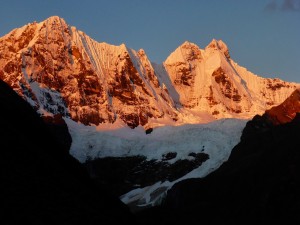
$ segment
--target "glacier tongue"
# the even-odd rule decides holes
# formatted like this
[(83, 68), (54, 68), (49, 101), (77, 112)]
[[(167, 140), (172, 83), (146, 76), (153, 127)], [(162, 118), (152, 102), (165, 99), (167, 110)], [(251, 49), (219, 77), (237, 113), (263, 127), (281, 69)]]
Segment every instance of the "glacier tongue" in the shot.
[[(142, 127), (131, 129), (121, 124), (119, 126), (109, 127), (84, 126), (66, 118), (70, 133), (73, 139), (70, 153), (81, 162), (83, 163), (87, 160), (91, 160), (96, 158), (115, 157), (145, 156), (147, 161), (154, 160), (158, 162), (162, 161), (165, 155), (169, 153), (176, 154), (175, 158), (168, 160), (168, 164), (174, 164), (181, 160), (193, 160), (192, 154), (207, 154), (209, 158), (200, 166), (172, 181), (158, 182), (148, 186), (134, 189), (121, 197), (122, 201), (127, 204), (132, 204), (136, 207), (144, 207), (157, 204), (169, 188), (179, 181), (184, 179), (201, 177), (205, 176), (219, 167), (223, 162), (227, 160), (233, 147), (239, 142), (242, 131), (247, 121), (235, 119), (225, 119), (205, 124), (188, 124), (180, 126), (167, 126), (155, 128), (150, 134), (146, 134)], [(164, 190), (158, 194), (155, 194), (158, 190)], [(143, 168), (146, 172), (148, 168)], [(137, 180), (136, 185), (140, 185)]]

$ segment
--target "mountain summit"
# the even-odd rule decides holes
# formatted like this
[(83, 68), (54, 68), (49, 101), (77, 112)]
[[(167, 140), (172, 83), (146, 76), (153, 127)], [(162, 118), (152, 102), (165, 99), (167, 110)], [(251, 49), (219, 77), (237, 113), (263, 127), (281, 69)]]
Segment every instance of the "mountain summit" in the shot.
[(209, 112), (217, 118), (230, 117), (243, 117), (248, 118), (256, 114), (262, 113), (266, 109), (272, 106), (279, 104), (287, 98), (298, 84), (285, 82), (278, 79), (265, 79), (253, 74), (237, 64), (231, 59), (227, 45), (222, 41), (213, 39), (209, 45), (203, 50), (196, 45), (188, 42), (185, 42), (174, 51), (167, 59), (164, 63), (166, 70), (169, 75), (173, 85), (179, 95), (180, 104), (187, 108), (194, 109), (198, 111), (205, 111)]
[(0, 78), (6, 82), (20, 95), (42, 114), (61, 114), (86, 125), (105, 123), (113, 123), (119, 120), (133, 128), (139, 125), (146, 127), (154, 120), (175, 121), (182, 119), (182, 113), (190, 112), (184, 117), (192, 117), (200, 112), (206, 113), (212, 118), (234, 117), (239, 118), (248, 118), (282, 102), (296, 89), (297, 84), (285, 82), (278, 79), (265, 79), (253, 74), (233, 61), (230, 56), (228, 48), (224, 42), (213, 40), (205, 49), (201, 49), (193, 43), (185, 42), (174, 51), (165, 61), (162, 65), (155, 65), (150, 62), (144, 50), (135, 51), (124, 45), (116, 46), (105, 43), (99, 43), (74, 27), (70, 26), (60, 17), (53, 16), (40, 23), (31, 23), (16, 29), (0, 38)]
[(56, 16), (39, 23), (33, 23), (14, 30), (0, 39), (1, 58), (0, 63), (0, 78), (4, 80), (37, 109), (42, 113), (61, 114), (69, 117), (84, 124), (114, 123), (118, 117), (131, 127), (147, 124), (148, 118), (157, 118), (167, 116), (176, 119), (172, 101), (157, 79), (154, 71), (144, 51), (137, 52), (128, 48), (123, 44), (119, 46), (115, 46), (104, 43), (98, 43), (82, 32), (73, 27), (68, 26), (64, 20)]

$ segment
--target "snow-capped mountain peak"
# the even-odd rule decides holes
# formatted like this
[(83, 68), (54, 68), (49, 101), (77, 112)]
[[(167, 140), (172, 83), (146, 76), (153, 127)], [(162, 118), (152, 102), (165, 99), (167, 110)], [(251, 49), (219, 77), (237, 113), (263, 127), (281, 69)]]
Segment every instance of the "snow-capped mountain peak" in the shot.
[(227, 117), (248, 118), (282, 102), (295, 90), (297, 84), (285, 82), (278, 79), (265, 79), (253, 74), (233, 61), (230, 57), (227, 45), (221, 40), (213, 40), (205, 49), (201, 49), (195, 44), (187, 41), (180, 45), (165, 61), (162, 65), (156, 65), (151, 63), (143, 49), (136, 51), (129, 48), (124, 44), (117, 46), (103, 42), (99, 43), (75, 27), (68, 25), (65, 20), (57, 16), (53, 16), (39, 23), (34, 22), (13, 30), (8, 34), (0, 38), (0, 78), (9, 84), (17, 93), (23, 97), (42, 114), (60, 114), (87, 125), (105, 123), (113, 123), (119, 120), (133, 128), (139, 125), (147, 127), (152, 120), (171, 121), (192, 121), (203, 122), (197, 115), (205, 113), (211, 118), (222, 118)]
[(226, 44), (221, 40), (219, 40), (213, 39), (208, 45), (205, 49), (206, 53), (207, 52), (214, 50), (218, 50), (222, 52), (226, 57), (227, 58), (229, 59), (230, 57), (229, 50)]
[(64, 20), (56, 16), (53, 16), (40, 23), (32, 23), (13, 31), (0, 39), (1, 58), (0, 60), (1, 78), (8, 83), (22, 96), (43, 114), (61, 114), (65, 116), (69, 116), (74, 120), (86, 124), (112, 123), (119, 119), (131, 127), (147, 124), (149, 118), (169, 117), (176, 120), (176, 113), (173, 108), (172, 101), (165, 89), (160, 84), (149, 60), (143, 50), (138, 53), (122, 44), (118, 46), (97, 42), (82, 32), (73, 27), (68, 26)]
[(165, 61), (164, 64), (168, 65), (177, 64), (188, 62), (194, 60), (200, 60), (202, 59), (202, 55), (200, 50), (198, 46), (196, 44), (186, 41), (181, 45), (172, 53), (170, 55)]
[(278, 79), (265, 79), (253, 74), (241, 67), (231, 59), (227, 45), (221, 40), (216, 40), (214, 38), (204, 50), (200, 49), (197, 45), (186, 42), (176, 49), (167, 59), (163, 64), (172, 82), (171, 83), (180, 97), (179, 98), (180, 103), (186, 108), (192, 109), (197, 112), (202, 111), (208, 112), (216, 118), (232, 117), (241, 118), (248, 118), (257, 114), (263, 113), (267, 108), (280, 103), (285, 100), (297, 86), (298, 84), (285, 82)]

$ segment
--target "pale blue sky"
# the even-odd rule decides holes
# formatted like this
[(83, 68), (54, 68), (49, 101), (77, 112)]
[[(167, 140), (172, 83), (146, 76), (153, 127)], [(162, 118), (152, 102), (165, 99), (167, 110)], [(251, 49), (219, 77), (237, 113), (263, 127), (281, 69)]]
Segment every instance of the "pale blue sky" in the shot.
[(123, 43), (134, 49), (144, 48), (151, 61), (160, 63), (165, 60), (168, 55), (186, 40), (193, 42), (203, 48), (214, 38), (221, 39), (228, 45), (232, 58), (240, 65), (259, 75), (266, 77), (278, 77), (285, 80), (300, 82), (300, 0), (160, 0), (93, 0), (77, 1), (55, 0), (2, 0), (0, 11), (0, 37), (13, 29), (34, 21), (41, 21), (52, 15), (57, 15), (65, 19), (68, 24), (75, 26), (99, 42), (105, 42), (116, 45)]

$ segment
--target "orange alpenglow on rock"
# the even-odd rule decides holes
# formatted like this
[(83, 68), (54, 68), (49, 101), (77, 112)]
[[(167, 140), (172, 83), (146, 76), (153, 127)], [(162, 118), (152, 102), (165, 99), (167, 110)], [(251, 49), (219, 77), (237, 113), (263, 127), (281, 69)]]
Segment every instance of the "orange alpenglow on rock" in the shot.
[(0, 38), (0, 78), (9, 84), (14, 90), (31, 104), (40, 114), (47, 115), (59, 114), (86, 125), (98, 125), (102, 123), (114, 123), (118, 120), (132, 128), (142, 125), (145, 129), (153, 126), (153, 120), (156, 124), (175, 123), (179, 124), (188, 123), (202, 123), (222, 118), (249, 118), (283, 102), (299, 85), (276, 79), (269, 79), (260, 77), (248, 71), (232, 60), (227, 46), (223, 41), (213, 39), (205, 49), (201, 49), (196, 45), (186, 41), (180, 46), (160, 65), (151, 63), (143, 49), (136, 51), (123, 44), (116, 46), (105, 43), (99, 43), (74, 27), (68, 25), (61, 17), (53, 16), (40, 23), (35, 22), (16, 29)]

